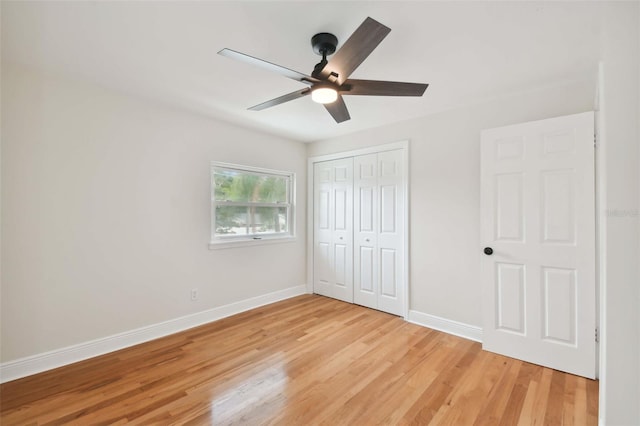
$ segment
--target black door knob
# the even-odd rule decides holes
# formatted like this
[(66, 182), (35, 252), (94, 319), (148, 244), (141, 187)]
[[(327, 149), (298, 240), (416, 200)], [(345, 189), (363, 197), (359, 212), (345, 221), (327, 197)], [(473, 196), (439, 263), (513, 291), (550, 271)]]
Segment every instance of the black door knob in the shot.
[(484, 250), (484, 254), (488, 255), (492, 255), (493, 253), (493, 249), (490, 247), (485, 247)]

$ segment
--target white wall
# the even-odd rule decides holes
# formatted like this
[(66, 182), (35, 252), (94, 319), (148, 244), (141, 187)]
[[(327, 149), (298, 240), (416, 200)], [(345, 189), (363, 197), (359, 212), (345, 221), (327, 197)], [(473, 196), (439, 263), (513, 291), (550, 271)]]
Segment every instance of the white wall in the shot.
[[(313, 156), (354, 149), (406, 139), (410, 140), (410, 309), (424, 313), (478, 327), (482, 325), (481, 312), (481, 291), (479, 279), (481, 255), (479, 197), (479, 146), (481, 129), (593, 110), (595, 89), (595, 81), (583, 81), (508, 98), (500, 99), (481, 105), (470, 106), (330, 140), (321, 141), (308, 145), (308, 155)], [(357, 120), (357, 111), (352, 111), (352, 117)]]
[[(305, 219), (306, 149), (304, 144), (245, 130), (220, 122), (112, 92), (103, 88), (4, 64), (2, 70), (2, 304), (1, 308), (2, 363), (171, 319), (264, 294), (305, 284)], [(298, 240), (294, 243), (208, 251), (210, 227), (209, 186), (209, 162), (215, 160), (297, 172)], [(190, 288), (199, 287), (200, 301), (190, 302)]]
[(639, 157), (640, 117), (639, 94), (640, 67), (639, 63), (640, 47), (640, 4), (636, 2), (609, 5), (603, 9), (604, 29), (601, 48), (603, 67), (603, 78), (601, 114), (604, 121), (603, 138), (605, 152), (606, 206), (606, 249), (605, 298), (602, 315), (604, 330), (602, 344), (605, 356), (600, 391), (600, 418), (605, 425), (640, 425), (640, 302), (640, 274), (638, 268), (640, 256), (639, 195), (640, 177), (639, 173), (640, 163)]

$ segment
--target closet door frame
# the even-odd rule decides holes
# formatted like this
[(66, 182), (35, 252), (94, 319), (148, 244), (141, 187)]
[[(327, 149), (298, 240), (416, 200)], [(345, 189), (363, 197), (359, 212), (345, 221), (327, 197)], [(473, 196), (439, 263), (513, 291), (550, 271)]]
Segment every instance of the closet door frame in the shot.
[(313, 293), (314, 269), (314, 163), (339, 159), (394, 150), (402, 150), (403, 172), (403, 180), (404, 184), (402, 189), (403, 193), (404, 209), (404, 249), (403, 275), (404, 279), (402, 283), (404, 291), (403, 310), (403, 317), (406, 321), (408, 317), (410, 295), (409, 290), (409, 265), (410, 253), (409, 228), (410, 224), (409, 217), (409, 188), (410, 184), (409, 179), (409, 140), (373, 146), (360, 149), (329, 154), (311, 157), (308, 158), (307, 173), (307, 293)]

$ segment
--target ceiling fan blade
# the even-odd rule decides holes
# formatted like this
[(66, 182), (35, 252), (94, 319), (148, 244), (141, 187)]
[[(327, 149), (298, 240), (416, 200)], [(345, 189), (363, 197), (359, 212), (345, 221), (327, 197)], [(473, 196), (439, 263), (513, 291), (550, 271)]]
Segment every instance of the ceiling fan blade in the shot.
[(327, 110), (331, 115), (337, 123), (342, 123), (341, 122), (349, 120), (350, 116), (347, 108), (343, 98), (340, 94), (335, 101), (324, 105)]
[(259, 104), (247, 109), (251, 110), (258, 111), (271, 107), (293, 100), (303, 97), (311, 93), (311, 89), (305, 88), (306, 89), (299, 90)]
[(328, 79), (333, 74), (337, 74), (337, 84), (341, 84), (345, 82), (349, 76), (370, 54), (389, 33), (391, 29), (369, 17), (364, 21), (341, 47), (331, 58), (320, 74), (324, 79)]
[(340, 88), (340, 93), (344, 95), (362, 95), (385, 96), (422, 96), (429, 84), (415, 83), (386, 81), (366, 80), (348, 79)]
[(245, 62), (279, 74), (284, 76), (301, 82), (309, 85), (319, 81), (318, 79), (273, 63), (257, 58), (226, 48), (219, 51), (218, 54), (227, 57)]

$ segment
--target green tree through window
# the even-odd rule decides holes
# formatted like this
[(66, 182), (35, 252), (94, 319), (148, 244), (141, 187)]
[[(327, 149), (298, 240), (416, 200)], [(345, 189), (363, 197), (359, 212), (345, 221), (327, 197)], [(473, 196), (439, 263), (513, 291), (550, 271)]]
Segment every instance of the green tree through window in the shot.
[(230, 238), (235, 236), (256, 237), (275, 235), (290, 234), (290, 218), (292, 206), (291, 197), (293, 174), (291, 173), (265, 171), (251, 168), (244, 169), (240, 166), (228, 167), (221, 165), (214, 165), (212, 176), (212, 200), (214, 211), (214, 216), (213, 220), (214, 228), (212, 239)]

